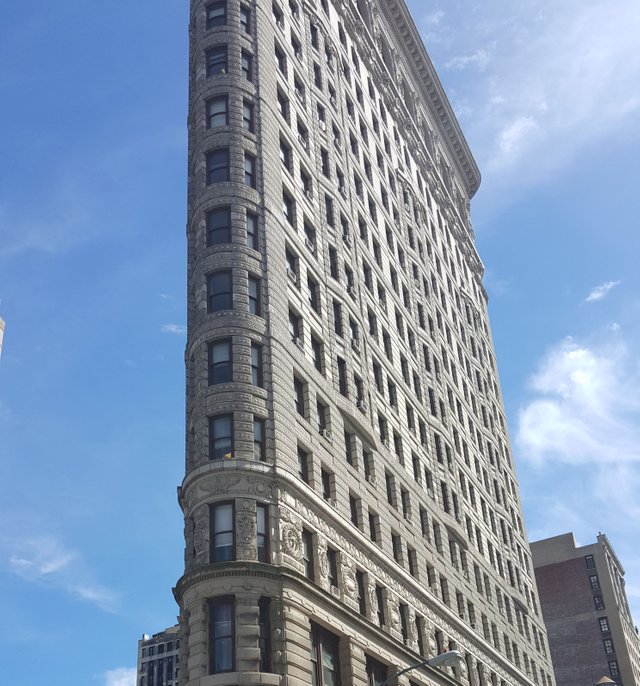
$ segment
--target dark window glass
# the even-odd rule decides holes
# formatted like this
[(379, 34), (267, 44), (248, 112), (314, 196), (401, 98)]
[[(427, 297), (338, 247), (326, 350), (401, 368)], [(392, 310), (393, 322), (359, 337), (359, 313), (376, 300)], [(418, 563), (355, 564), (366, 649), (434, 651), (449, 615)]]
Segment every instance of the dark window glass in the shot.
[(253, 426), (253, 434), (254, 460), (263, 461), (266, 459), (265, 452), (265, 423), (264, 419), (254, 417)]
[(207, 241), (207, 245), (209, 246), (231, 242), (231, 211), (230, 207), (218, 207), (206, 213)]
[(258, 216), (247, 211), (246, 218), (247, 246), (254, 250), (259, 250), (258, 225)]
[(232, 348), (230, 339), (222, 339), (210, 343), (208, 347), (209, 367), (209, 384), (213, 385), (215, 384), (232, 382)]
[(312, 686), (340, 686), (339, 639), (329, 632), (314, 624), (311, 624), (311, 644)]
[(261, 597), (258, 604), (259, 614), (259, 638), (260, 672), (271, 672), (271, 634), (270, 605), (271, 599), (267, 597)]
[(328, 580), (331, 587), (338, 587), (338, 576), (337, 557), (337, 553), (335, 549), (328, 547), (327, 549), (328, 571)]
[(207, 185), (215, 183), (226, 182), (230, 180), (229, 171), (229, 148), (222, 148), (211, 151), (206, 155), (206, 175)]
[(222, 310), (232, 309), (233, 305), (232, 298), (232, 270), (217, 271), (208, 276), (208, 310), (210, 313)]
[(253, 132), (254, 130), (254, 105), (250, 102), (245, 100), (243, 103), (243, 127), (246, 131)]
[(227, 46), (216, 46), (206, 51), (205, 55), (206, 57), (206, 75), (210, 76), (227, 73)]
[(263, 504), (257, 504), (257, 556), (259, 562), (269, 562), (268, 537), (268, 506)]
[(244, 160), (244, 181), (246, 185), (252, 188), (256, 189), (256, 158), (248, 153), (245, 153)]
[(298, 454), (298, 474), (303, 482), (308, 483), (309, 477), (309, 462), (308, 455), (302, 448), (298, 447), (297, 456)]
[(249, 294), (249, 313), (260, 316), (261, 314), (261, 279), (257, 277), (249, 276), (248, 280)]
[(209, 420), (210, 453), (209, 457), (214, 460), (233, 457), (232, 451), (233, 435), (233, 414), (221, 414), (213, 416)]
[(206, 7), (206, 25), (207, 29), (217, 26), (226, 25), (226, 0), (209, 3)]
[(255, 343), (251, 343), (251, 359), (252, 381), (253, 385), (260, 387), (263, 387), (263, 376), (262, 353), (262, 345)]
[(244, 5), (241, 5), (240, 10), (240, 22), (241, 30), (246, 33), (251, 33), (251, 12), (250, 8)]
[(209, 601), (209, 627), (210, 649), (210, 674), (234, 671), (234, 598), (223, 598)]
[(303, 559), (304, 573), (306, 577), (313, 580), (314, 576), (313, 544), (312, 535), (310, 531), (303, 529), (302, 536), (302, 547)]
[(243, 50), (241, 54), (241, 59), (242, 73), (244, 78), (249, 81), (253, 81), (253, 59), (251, 54)]

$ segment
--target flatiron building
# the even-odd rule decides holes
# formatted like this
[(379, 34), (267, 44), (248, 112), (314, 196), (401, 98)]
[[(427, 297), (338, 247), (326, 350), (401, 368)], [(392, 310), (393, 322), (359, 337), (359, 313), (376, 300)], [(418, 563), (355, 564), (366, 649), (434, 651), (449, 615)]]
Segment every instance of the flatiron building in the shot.
[[(404, 0), (192, 0), (190, 20), (188, 195), (188, 315), (185, 479), (178, 490), (185, 523), (185, 571), (174, 591), (180, 607), (180, 684), (185, 685), (360, 686), (390, 684), (553, 685), (552, 673), (510, 449), (489, 326), (482, 265), (474, 245), (468, 205), (480, 182), (480, 175)], [(465, 656), (456, 668), (419, 668), (395, 679), (394, 673), (450, 649)]]

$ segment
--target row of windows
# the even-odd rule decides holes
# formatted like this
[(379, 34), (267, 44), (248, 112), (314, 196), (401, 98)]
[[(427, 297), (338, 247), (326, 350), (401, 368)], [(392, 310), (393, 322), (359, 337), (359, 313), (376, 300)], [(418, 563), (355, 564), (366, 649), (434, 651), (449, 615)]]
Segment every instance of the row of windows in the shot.
[[(227, 147), (214, 149), (206, 153), (206, 185), (228, 182), (231, 180), (230, 168), (230, 149)], [(255, 156), (245, 151), (243, 164), (244, 184), (249, 187), (255, 189), (257, 186), (257, 164)]]
[[(233, 459), (236, 455), (234, 447), (234, 413), (222, 413), (211, 416), (208, 421), (209, 443), (209, 460)], [(253, 415), (253, 459), (260, 461), (266, 461), (266, 435), (265, 431), (266, 419)]]
[[(233, 360), (234, 360), (232, 339), (228, 338), (214, 340), (208, 344), (208, 366), (209, 370), (208, 379), (210, 385), (233, 382)], [(251, 377), (253, 386), (263, 387), (263, 348), (261, 344), (252, 342), (250, 347), (251, 363)]]
[[(206, 28), (207, 30), (222, 26), (226, 26), (228, 21), (227, 12), (227, 0), (217, 0), (217, 1), (207, 4), (205, 9), (206, 15)], [(243, 32), (247, 34), (251, 33), (252, 28), (251, 15), (251, 8), (244, 4), (240, 4), (240, 27)]]
[[(232, 207), (228, 205), (221, 205), (208, 210), (205, 215), (206, 231), (206, 243), (208, 247), (219, 245), (228, 244), (232, 242), (233, 230), (233, 224)], [(259, 224), (258, 215), (253, 212), (246, 210), (244, 220), (244, 227), (247, 247), (253, 250), (259, 250)]]
[[(207, 275), (207, 304), (209, 313), (234, 309), (233, 269), (217, 270)], [(262, 316), (262, 282), (261, 277), (250, 275), (247, 277), (248, 295), (248, 312), (253, 315)]]

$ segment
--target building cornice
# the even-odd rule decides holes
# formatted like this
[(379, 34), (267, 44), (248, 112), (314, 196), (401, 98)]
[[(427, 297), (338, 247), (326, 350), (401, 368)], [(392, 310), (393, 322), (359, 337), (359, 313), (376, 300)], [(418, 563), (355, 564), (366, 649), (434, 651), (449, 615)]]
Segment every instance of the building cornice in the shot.
[(446, 144), (456, 164), (461, 177), (465, 182), (465, 187), (470, 199), (477, 192), (481, 181), (481, 175), (438, 76), (407, 6), (405, 0), (387, 0), (379, 4), (386, 17), (402, 39), (397, 43), (403, 45), (405, 55), (414, 69), (418, 84), (422, 86), (422, 95), (428, 104), (439, 127), (442, 139)]

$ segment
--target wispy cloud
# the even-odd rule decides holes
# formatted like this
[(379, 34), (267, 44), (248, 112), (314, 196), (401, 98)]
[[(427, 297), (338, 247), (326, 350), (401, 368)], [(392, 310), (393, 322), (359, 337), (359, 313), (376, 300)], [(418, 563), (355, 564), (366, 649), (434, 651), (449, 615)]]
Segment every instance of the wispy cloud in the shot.
[(118, 668), (113, 670), (108, 670), (104, 675), (104, 686), (135, 686), (137, 673), (135, 668)]
[(605, 298), (614, 287), (618, 286), (622, 282), (618, 281), (610, 281), (593, 288), (588, 295), (585, 300), (585, 302), (592, 302), (601, 300)]
[(89, 602), (108, 612), (114, 612), (117, 604), (117, 593), (95, 582), (80, 553), (67, 547), (59, 540), (52, 536), (38, 536), (36, 537), (24, 537), (16, 541), (7, 540), (3, 542), (2, 547), (6, 551), (5, 560), (8, 570), (26, 581), (62, 590), (79, 600)]
[(492, 57), (492, 50), (488, 48), (480, 48), (471, 54), (456, 56), (447, 61), (443, 66), (447, 69), (463, 70), (469, 67), (477, 67), (481, 72), (490, 64)]
[(161, 331), (165, 333), (168, 333), (180, 335), (186, 335), (186, 326), (177, 324), (166, 324), (162, 326)]

